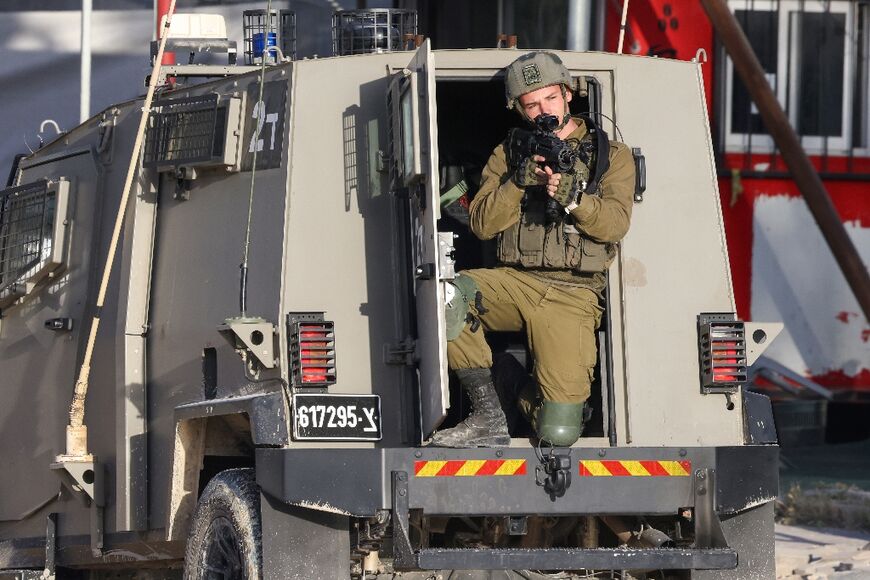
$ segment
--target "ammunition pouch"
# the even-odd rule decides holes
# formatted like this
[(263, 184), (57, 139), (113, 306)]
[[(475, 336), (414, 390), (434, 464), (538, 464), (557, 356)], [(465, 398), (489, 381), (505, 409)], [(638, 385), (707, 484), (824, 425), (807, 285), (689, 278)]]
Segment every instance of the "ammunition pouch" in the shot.
[(550, 139), (569, 151), (576, 152), (570, 172), (564, 172), (555, 198), (559, 204), (556, 218), (548, 216), (547, 202), (551, 200), (543, 186), (527, 186), (519, 221), (498, 235), (498, 256), (500, 263), (529, 269), (570, 270), (583, 274), (599, 273), (607, 269), (615, 257), (616, 245), (612, 243), (601, 243), (584, 236), (576, 226), (573, 217), (562, 214), (562, 207), (578, 201), (582, 195), (601, 195), (597, 185), (609, 166), (608, 155), (598, 153), (610, 150), (607, 135), (589, 116), (580, 115), (590, 131), (579, 141), (564, 142), (541, 131), (534, 133), (515, 130), (508, 140), (509, 163), (514, 172), (513, 177), (521, 187), (529, 177), (535, 166), (523, 155), (540, 154), (541, 143)]
[(559, 222), (547, 224), (542, 207), (522, 212), (519, 220), (498, 236), (498, 258), (501, 263), (531, 269), (558, 270), (570, 270), (585, 274), (603, 272), (609, 267), (616, 254), (616, 245), (611, 243), (599, 243), (580, 233), (570, 217)]

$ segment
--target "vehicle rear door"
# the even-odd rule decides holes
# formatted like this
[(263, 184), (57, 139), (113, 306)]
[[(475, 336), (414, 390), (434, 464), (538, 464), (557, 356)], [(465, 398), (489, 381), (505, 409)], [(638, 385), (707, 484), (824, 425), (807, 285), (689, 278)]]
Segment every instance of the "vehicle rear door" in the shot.
[(419, 387), (422, 436), (426, 437), (443, 421), (449, 404), (444, 307), (446, 281), (454, 276), (450, 251), (443, 247), (451, 237), (437, 234), (437, 221), (440, 216), (439, 197), (440, 193), (434, 59), (430, 44), (427, 39), (417, 50), (406, 68), (394, 74), (390, 84), (388, 99), (390, 126), (392, 190), (401, 198), (406, 199), (410, 251), (408, 257), (409, 285), (415, 305), (415, 354)]

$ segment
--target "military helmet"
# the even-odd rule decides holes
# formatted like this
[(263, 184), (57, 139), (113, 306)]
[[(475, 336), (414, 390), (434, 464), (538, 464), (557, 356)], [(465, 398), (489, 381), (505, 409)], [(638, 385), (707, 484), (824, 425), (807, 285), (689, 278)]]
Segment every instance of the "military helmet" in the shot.
[(507, 108), (513, 108), (521, 95), (549, 86), (560, 84), (570, 89), (573, 82), (569, 72), (557, 55), (547, 52), (530, 52), (519, 57), (506, 68), (505, 87)]

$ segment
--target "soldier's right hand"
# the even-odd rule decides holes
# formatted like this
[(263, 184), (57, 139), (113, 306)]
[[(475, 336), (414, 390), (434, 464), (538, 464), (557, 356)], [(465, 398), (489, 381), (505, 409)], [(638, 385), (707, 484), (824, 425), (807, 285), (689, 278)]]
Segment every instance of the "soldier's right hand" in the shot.
[[(536, 169), (536, 174), (538, 178), (538, 184), (546, 186), (547, 193), (550, 197), (554, 197), (562, 180), (562, 174), (554, 172), (550, 166), (538, 166)], [(535, 156), (534, 159), (540, 162), (544, 161), (544, 158), (540, 156)]]

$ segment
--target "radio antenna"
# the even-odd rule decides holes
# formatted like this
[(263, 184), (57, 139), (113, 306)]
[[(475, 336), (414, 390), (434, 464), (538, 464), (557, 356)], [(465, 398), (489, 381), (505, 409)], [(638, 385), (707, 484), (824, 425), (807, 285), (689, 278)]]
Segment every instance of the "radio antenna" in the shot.
[[(253, 147), (252, 165), (244, 245), (242, 262), (240, 266), (240, 282), (239, 295), (240, 317), (247, 317), (247, 283), (249, 266), (250, 244), (252, 216), (257, 165), (258, 147)], [(267, 0), (266, 15), (266, 25), (263, 34), (263, 52), (261, 56), (261, 67), (259, 79), (258, 99), (254, 106), (256, 115), (265, 115), (263, 100), (267, 54), (272, 48), (269, 43), (269, 39), (272, 26), (272, 0)], [(263, 125), (258, 124), (256, 129), (257, 133), (254, 137), (254, 143), (256, 143)]]

